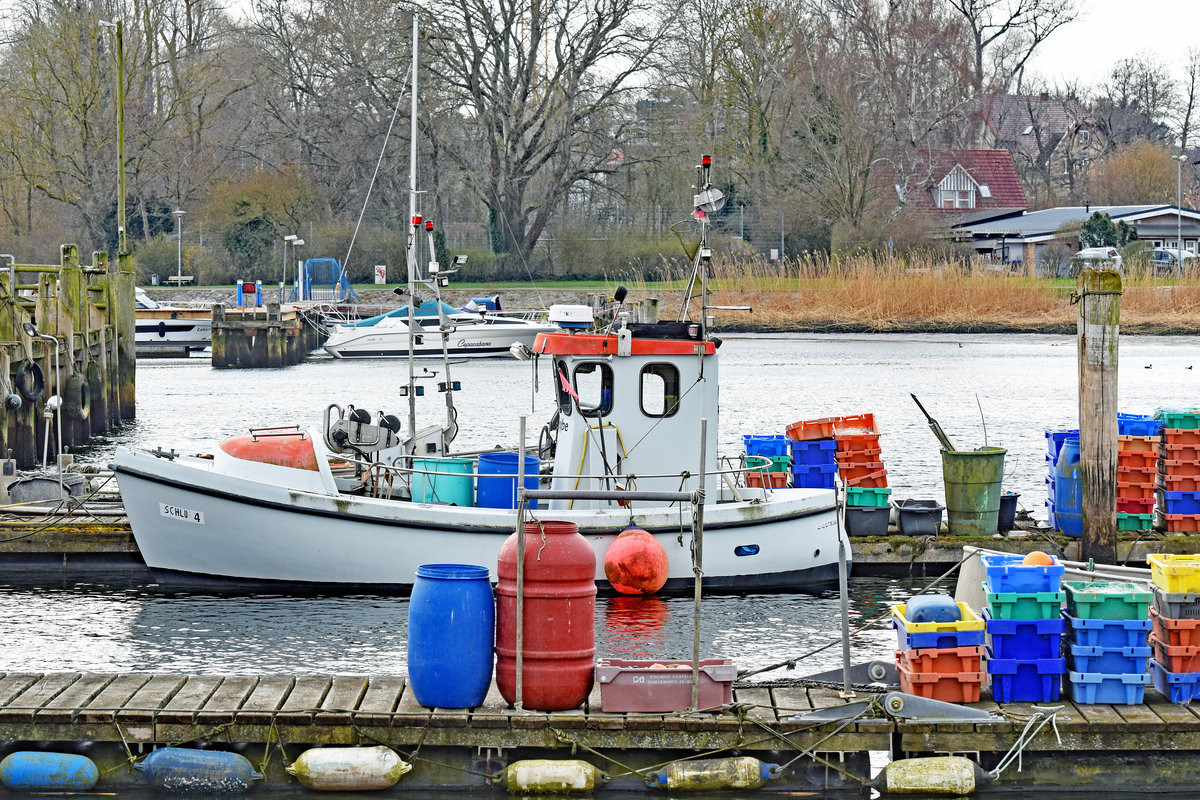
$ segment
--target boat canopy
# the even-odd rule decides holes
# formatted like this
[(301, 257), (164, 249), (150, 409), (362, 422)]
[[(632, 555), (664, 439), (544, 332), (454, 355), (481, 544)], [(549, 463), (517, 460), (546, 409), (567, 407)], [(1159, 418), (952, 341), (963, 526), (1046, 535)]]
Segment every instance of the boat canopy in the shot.
[[(419, 304), (414, 316), (411, 305), (406, 305), (382, 314), (377, 315), (361, 320), (345, 323), (345, 327), (370, 327), (385, 319), (392, 318), (402, 318), (413, 316), (420, 318), (437, 317), (439, 305), (436, 301), (427, 301)], [(451, 315), (462, 313), (447, 303), (441, 302), (441, 309), (444, 314)]]

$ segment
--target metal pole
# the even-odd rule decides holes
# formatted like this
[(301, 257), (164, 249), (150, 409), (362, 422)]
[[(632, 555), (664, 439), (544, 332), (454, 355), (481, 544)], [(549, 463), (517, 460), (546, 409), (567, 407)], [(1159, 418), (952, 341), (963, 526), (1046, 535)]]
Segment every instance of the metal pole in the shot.
[(1181, 205), (1181, 179), (1182, 163), (1186, 159), (1186, 155), (1181, 155), (1176, 158), (1177, 162), (1177, 251), (1176, 268), (1177, 274), (1182, 274), (1183, 253), (1181, 231), (1182, 210)]
[(846, 536), (844, 525), (846, 497), (847, 493), (843, 491), (839, 504), (837, 518), (838, 532), (839, 599), (841, 622), (843, 669), (843, 698), (848, 698), (854, 696), (851, 688), (850, 667), (850, 640), (848, 602), (848, 568), (846, 558)]
[(526, 541), (524, 519), (525, 505), (524, 490), (524, 463), (526, 416), (522, 415), (519, 419), (518, 477), (517, 493), (518, 497), (517, 534), (516, 614), (515, 627), (515, 700), (514, 707), (518, 710), (523, 709), (523, 664), (524, 580), (525, 554)]
[(780, 221), (780, 243), (779, 256), (781, 263), (784, 257), (784, 241), (785, 237), (784, 232), (784, 211), (781, 210)]
[(693, 630), (692, 675), (692, 691), (691, 706), (692, 710), (698, 710), (699, 671), (700, 667), (701, 632), (700, 628), (703, 566), (703, 521), (706, 451), (707, 427), (707, 418), (701, 418), (700, 425), (699, 469), (698, 473), (699, 483), (697, 497), (700, 502), (695, 502), (695, 524), (693, 536), (694, 611)]
[(417, 239), (416, 218), (417, 185), (416, 181), (417, 145), (418, 49), (418, 18), (414, 12), (412, 23), (412, 37), (410, 125), (409, 192), (409, 238), (406, 256), (409, 315), (407, 321), (409, 328), (408, 366), (409, 370), (408, 392), (409, 410), (409, 428), (412, 446), (416, 446), (416, 396), (414, 376), (414, 345), (416, 324), (415, 272)]
[(180, 209), (176, 209), (173, 213), (176, 217), (177, 221), (177, 285), (182, 287), (182, 217), (186, 212)]
[(125, 255), (127, 252), (126, 239), (125, 190), (124, 110), (123, 35), (123, 21), (119, 18), (115, 23), (105, 20), (100, 20), (101, 27), (110, 27), (115, 29), (117, 88), (116, 97), (118, 152), (118, 196), (117, 200), (118, 256)]

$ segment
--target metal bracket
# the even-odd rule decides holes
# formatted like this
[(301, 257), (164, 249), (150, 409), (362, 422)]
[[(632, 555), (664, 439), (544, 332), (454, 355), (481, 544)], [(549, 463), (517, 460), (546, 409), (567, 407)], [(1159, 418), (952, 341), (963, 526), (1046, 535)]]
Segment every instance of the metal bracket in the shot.
[[(1005, 723), (1004, 718), (985, 711), (947, 702), (924, 698), (900, 692), (890, 692), (883, 697), (882, 707), (885, 714), (892, 719), (905, 722), (926, 721), (948, 723)], [(835, 706), (791, 717), (789, 721), (819, 722), (852, 719), (866, 712), (872, 701), (860, 701), (839, 706)]]
[[(852, 686), (859, 686), (877, 685), (889, 688), (899, 688), (899, 675), (895, 664), (882, 661), (872, 661), (851, 665), (849, 669), (849, 676)], [(840, 686), (844, 683), (844, 674), (842, 668), (804, 676), (799, 680), (836, 684)]]

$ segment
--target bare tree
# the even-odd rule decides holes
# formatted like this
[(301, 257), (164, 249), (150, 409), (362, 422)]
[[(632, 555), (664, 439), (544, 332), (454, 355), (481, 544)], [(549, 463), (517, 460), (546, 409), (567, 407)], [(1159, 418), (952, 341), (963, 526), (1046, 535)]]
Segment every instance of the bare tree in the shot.
[(1018, 92), (1025, 66), (1036, 51), (1054, 31), (1077, 18), (1078, 11), (1074, 0), (946, 0), (949, 6), (961, 16), (966, 25), (971, 54), (974, 64), (973, 74), (976, 89), (984, 91), (1007, 91), (1015, 82)]
[(1179, 138), (1179, 144), (1184, 153), (1188, 150), (1193, 128), (1197, 102), (1200, 91), (1200, 48), (1189, 48), (1182, 81), (1179, 86), (1179, 92), (1182, 98), (1178, 104), (1178, 110), (1175, 122)]

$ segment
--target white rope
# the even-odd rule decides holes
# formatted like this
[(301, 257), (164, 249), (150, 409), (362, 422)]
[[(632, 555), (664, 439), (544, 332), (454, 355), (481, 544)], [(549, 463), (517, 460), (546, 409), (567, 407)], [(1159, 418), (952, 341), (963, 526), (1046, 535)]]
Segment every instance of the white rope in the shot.
[(1034, 706), (1037, 711), (1028, 721), (1020, 735), (1010, 749), (1000, 761), (995, 769), (988, 773), (994, 780), (996, 778), (1016, 760), (1018, 772), (1022, 771), (1022, 751), (1048, 723), (1052, 728), (1057, 742), (1061, 745), (1061, 737), (1057, 728), (1056, 720), (1057, 714), (1064, 706)]

